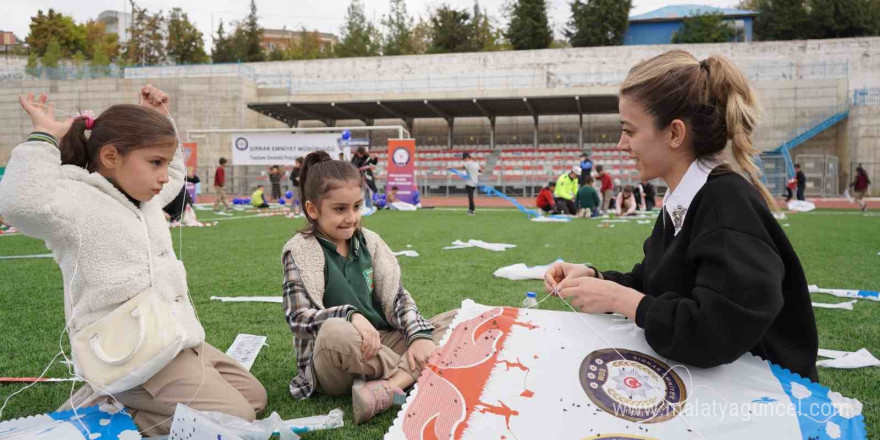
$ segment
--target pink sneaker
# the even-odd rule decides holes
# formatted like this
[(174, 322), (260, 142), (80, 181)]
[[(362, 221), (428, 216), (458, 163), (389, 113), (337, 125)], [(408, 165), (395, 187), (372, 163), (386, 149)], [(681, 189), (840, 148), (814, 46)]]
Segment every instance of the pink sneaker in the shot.
[(359, 379), (354, 382), (352, 389), (352, 402), (354, 422), (357, 425), (367, 422), (376, 415), (385, 411), (391, 407), (393, 403), (395, 394), (404, 395), (403, 390), (393, 385), (388, 380), (376, 380), (365, 382)]

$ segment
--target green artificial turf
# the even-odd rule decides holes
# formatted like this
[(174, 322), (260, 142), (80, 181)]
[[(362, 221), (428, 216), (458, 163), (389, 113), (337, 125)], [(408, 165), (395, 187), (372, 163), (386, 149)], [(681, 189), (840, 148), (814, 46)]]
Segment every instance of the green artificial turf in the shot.
[[(394, 251), (413, 249), (420, 253), (418, 258), (399, 257), (404, 282), (426, 317), (457, 307), (465, 297), (489, 305), (519, 306), (526, 291), (541, 291), (541, 281), (509, 281), (491, 276), (497, 268), (520, 262), (530, 265), (546, 264), (558, 258), (574, 262), (588, 262), (602, 269), (628, 270), (641, 257), (643, 239), (650, 233), (652, 224), (616, 223), (614, 228), (598, 228), (596, 220), (577, 220), (565, 224), (528, 222), (522, 214), (511, 209), (479, 210), (477, 217), (466, 216), (463, 210), (439, 209), (414, 212), (380, 212), (363, 220), (365, 226), (379, 233)], [(183, 260), (187, 269), (190, 290), (209, 343), (225, 351), (239, 333), (266, 335), (268, 340), (251, 370), (269, 392), (269, 411), (276, 411), (285, 419), (321, 414), (340, 407), (345, 413), (345, 428), (306, 434), (304, 438), (379, 439), (391, 425), (395, 412), (388, 412), (361, 426), (352, 425), (350, 398), (318, 396), (297, 402), (288, 395), (288, 384), (296, 369), (291, 335), (279, 304), (257, 303), (222, 303), (208, 299), (212, 296), (281, 295), (282, 269), (280, 258), (281, 248), (303, 222), (282, 217), (259, 218), (236, 212), (235, 220), (223, 220), (213, 228), (188, 228), (183, 230)], [(52, 259), (0, 261), (0, 376), (37, 376), (58, 351), (59, 334), (64, 324), (62, 282), (59, 268)], [(809, 282), (825, 287), (880, 290), (880, 216), (850, 212), (817, 211), (781, 220), (802, 262)], [(880, 356), (880, 303), (859, 300), (854, 311), (815, 309), (821, 348), (854, 351), (864, 347)], [(819, 369), (821, 382), (832, 389), (862, 402), (868, 433), (880, 427), (880, 367), (852, 370)], [(70, 385), (64, 384), (39, 384), (12, 399), (2, 417), (6, 419), (52, 411), (68, 397)], [(41, 241), (21, 236), (0, 237), (0, 255), (40, 254), (48, 252)], [(455, 240), (472, 239), (516, 244), (517, 248), (498, 253), (477, 249), (441, 250)], [(47, 372), (49, 377), (67, 377), (67, 367), (57, 363)], [(22, 385), (0, 385), (0, 400), (19, 389)], [(554, 298), (541, 304), (542, 308), (563, 310), (565, 306)], [(202, 222), (219, 218), (210, 211), (197, 211)], [(844, 300), (826, 295), (813, 295), (818, 301), (837, 302)], [(172, 230), (173, 243), (178, 246), (178, 230)]]

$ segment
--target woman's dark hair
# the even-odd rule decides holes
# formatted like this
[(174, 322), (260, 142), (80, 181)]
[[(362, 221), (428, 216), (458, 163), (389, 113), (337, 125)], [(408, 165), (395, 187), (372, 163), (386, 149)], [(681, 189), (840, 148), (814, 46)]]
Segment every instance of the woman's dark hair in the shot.
[[(300, 171), (300, 183), (302, 190), (302, 204), (308, 201), (316, 206), (320, 206), (320, 201), (327, 192), (348, 185), (360, 186), (362, 179), (360, 172), (350, 162), (337, 160), (333, 160), (326, 151), (314, 151), (306, 156)], [(306, 214), (307, 223), (299, 232), (305, 235), (313, 235), (316, 231), (316, 221)]]
[(61, 160), (63, 164), (75, 165), (86, 169), (91, 172), (95, 171), (100, 150), (105, 145), (112, 144), (121, 155), (125, 156), (134, 150), (161, 144), (177, 144), (176, 135), (174, 127), (168, 118), (147, 107), (129, 104), (113, 105), (106, 110), (94, 121), (88, 137), (86, 135), (86, 119), (76, 119), (69, 130), (60, 142)]

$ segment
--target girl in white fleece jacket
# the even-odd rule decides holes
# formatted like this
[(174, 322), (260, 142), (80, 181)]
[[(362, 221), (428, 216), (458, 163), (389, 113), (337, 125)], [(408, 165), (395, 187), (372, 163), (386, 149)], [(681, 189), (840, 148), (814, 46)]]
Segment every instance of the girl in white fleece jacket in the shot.
[(184, 169), (173, 124), (167, 117), (168, 96), (148, 84), (141, 91), (142, 105), (118, 105), (110, 107), (97, 118), (83, 117), (57, 122), (44, 94), (35, 102), (33, 95), (19, 97), (23, 109), (30, 115), (34, 129), (27, 141), (13, 150), (0, 186), (0, 215), (26, 235), (44, 240), (61, 268), (65, 292), (65, 312), (71, 337), (152, 286), (182, 329), (184, 348), (170, 363), (141, 385), (113, 396), (133, 411), (133, 418), (145, 435), (167, 435), (176, 403), (184, 403), (198, 410), (216, 411), (251, 420), (266, 406), (266, 392), (260, 383), (238, 363), (204, 341), (205, 334), (191, 306), (183, 264), (176, 258), (162, 207), (174, 199), (184, 183)]

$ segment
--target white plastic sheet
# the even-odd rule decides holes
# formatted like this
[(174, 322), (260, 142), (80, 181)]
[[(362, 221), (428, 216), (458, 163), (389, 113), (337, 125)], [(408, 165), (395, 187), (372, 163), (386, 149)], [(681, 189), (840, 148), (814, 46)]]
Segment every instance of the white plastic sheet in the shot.
[(343, 426), (342, 410), (336, 409), (325, 415), (289, 420), (284, 420), (275, 412), (265, 419), (249, 422), (237, 417), (215, 412), (197, 411), (182, 404), (178, 404), (173, 418), (169, 440), (267, 440), (273, 435), (279, 435), (280, 440), (295, 440), (300, 438), (297, 434), (312, 431), (335, 428)]
[(475, 247), (491, 251), (500, 252), (510, 248), (516, 247), (516, 245), (503, 243), (491, 243), (480, 240), (471, 239), (466, 242), (462, 242), (461, 240), (456, 240), (452, 242), (452, 246), (444, 247), (443, 250), (448, 250), (468, 248)]
[(874, 357), (867, 349), (863, 348), (855, 352), (844, 352), (828, 350), (819, 350), (819, 355), (825, 357), (831, 357), (831, 359), (817, 361), (817, 366), (831, 368), (850, 369), (880, 366), (880, 360)]

